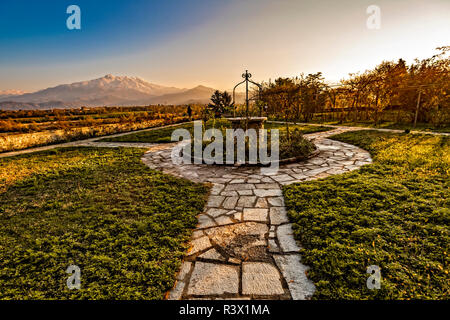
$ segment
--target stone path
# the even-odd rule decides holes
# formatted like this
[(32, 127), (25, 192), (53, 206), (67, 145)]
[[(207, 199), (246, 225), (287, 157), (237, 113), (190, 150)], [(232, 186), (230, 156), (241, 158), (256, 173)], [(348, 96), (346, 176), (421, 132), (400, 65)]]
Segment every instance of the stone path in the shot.
[(151, 168), (161, 170), (166, 173), (189, 179), (196, 182), (211, 183), (212, 187), (204, 213), (198, 215), (198, 224), (191, 241), (191, 248), (184, 260), (175, 286), (168, 295), (170, 299), (308, 299), (316, 291), (313, 283), (306, 277), (307, 266), (301, 264), (300, 248), (294, 239), (292, 229), (288, 219), (281, 189), (283, 185), (317, 179), (353, 170), (372, 161), (369, 153), (355, 146), (325, 138), (350, 129), (340, 128), (336, 130), (306, 135), (309, 139), (313, 139), (320, 151), (317, 156), (305, 162), (282, 165), (276, 174), (264, 175), (258, 167), (244, 167), (172, 164), (171, 153), (174, 144), (165, 144), (151, 147), (141, 160)]

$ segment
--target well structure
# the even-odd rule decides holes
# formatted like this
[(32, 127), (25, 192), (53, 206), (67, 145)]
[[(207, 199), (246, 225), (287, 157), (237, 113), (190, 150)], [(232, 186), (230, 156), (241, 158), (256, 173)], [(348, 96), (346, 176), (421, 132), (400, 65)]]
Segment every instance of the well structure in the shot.
[[(228, 119), (232, 124), (233, 129), (237, 129), (241, 128), (246, 130), (250, 128), (255, 129), (264, 129), (264, 122), (268, 119), (265, 117), (249, 117), (249, 84), (257, 85), (258, 89), (258, 99), (260, 99), (262, 89), (261, 85), (251, 80), (252, 75), (246, 70), (241, 76), (245, 79), (234, 86), (233, 91), (233, 107), (234, 105), (233, 113), (233, 117)], [(246, 101), (245, 99), (246, 106), (245, 117), (236, 117), (236, 105), (235, 92), (237, 87), (244, 84), (245, 84)]]

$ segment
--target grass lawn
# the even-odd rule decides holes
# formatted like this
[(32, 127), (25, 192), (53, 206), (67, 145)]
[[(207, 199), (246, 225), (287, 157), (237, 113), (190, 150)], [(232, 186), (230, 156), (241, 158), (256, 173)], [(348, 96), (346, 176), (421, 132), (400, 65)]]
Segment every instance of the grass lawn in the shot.
[[(171, 137), (173, 130), (182, 128), (189, 130), (193, 136), (193, 122), (185, 124), (164, 128), (129, 134), (112, 138), (104, 138), (97, 141), (106, 142), (134, 142), (157, 143), (167, 143), (172, 142)], [(289, 127), (293, 130), (297, 129), (304, 134), (326, 131), (333, 129), (332, 127), (301, 125), (294, 125), (290, 124)], [(210, 120), (206, 123), (206, 129), (213, 128), (213, 127), (222, 129), (231, 128), (230, 122), (224, 119), (217, 119), (216, 121)], [(264, 127), (269, 130), (272, 129), (279, 129), (282, 135), (286, 130), (284, 124), (267, 122)]]
[[(0, 159), (0, 299), (162, 299), (165, 292), (171, 288), (192, 231), (197, 222), (196, 215), (202, 211), (207, 191), (206, 187), (160, 173), (146, 167), (140, 160), (144, 150), (135, 148), (56, 148), (48, 151)], [(81, 267), (81, 290), (69, 290), (66, 285), (69, 275), (64, 272), (71, 263)]]
[[(319, 126), (304, 125), (294, 124), (289, 124), (289, 129), (292, 130), (297, 130), (301, 132), (303, 134), (307, 134), (332, 130), (334, 129), (333, 127)], [(266, 122), (264, 125), (265, 129), (278, 129), (280, 130), (280, 134), (284, 134), (285, 131), (286, 133), (286, 128), (285, 124), (281, 123)]]
[(163, 128), (146, 131), (138, 132), (111, 138), (105, 138), (96, 140), (102, 142), (134, 142), (157, 143), (167, 143), (172, 142), (171, 139), (172, 132), (176, 129), (186, 129), (193, 132), (193, 123), (187, 123), (179, 125)]
[[(370, 131), (359, 131), (336, 135), (333, 139), (357, 145), (371, 152), (375, 162), (353, 172), (320, 180), (287, 186), (283, 189), (290, 218), (294, 225), (296, 239), (303, 243), (302, 258), (305, 264), (310, 266), (309, 276), (317, 286), (316, 299), (449, 299), (450, 287), (449, 281), (450, 219), (450, 137), (400, 134)], [(366, 286), (367, 275), (366, 270), (369, 265), (378, 265), (381, 269), (381, 289), (371, 291)]]
[(450, 127), (449, 125), (438, 127), (433, 126), (432, 124), (426, 123), (418, 123), (415, 129), (412, 124), (400, 124), (393, 122), (381, 122), (378, 124), (376, 124), (372, 121), (359, 121), (361, 122), (347, 121), (342, 122), (336, 121), (330, 121), (328, 122), (319, 122), (320, 124), (327, 125), (340, 125), (344, 126), (365, 127), (375, 128), (390, 129), (405, 130), (407, 129), (416, 131), (433, 132), (450, 133)]

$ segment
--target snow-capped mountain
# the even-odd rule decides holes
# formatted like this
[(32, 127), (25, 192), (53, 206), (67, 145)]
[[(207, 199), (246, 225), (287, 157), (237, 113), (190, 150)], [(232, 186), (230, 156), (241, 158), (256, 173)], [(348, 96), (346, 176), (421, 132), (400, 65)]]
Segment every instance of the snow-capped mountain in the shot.
[(87, 106), (101, 106), (167, 104), (208, 103), (215, 89), (203, 86), (198, 86), (191, 89), (183, 89), (159, 85), (147, 82), (137, 77), (115, 76), (109, 74), (101, 78), (69, 84), (65, 84), (31, 93), (27, 93), (13, 92), (8, 95), (0, 96), (0, 109), (28, 109), (35, 108), (42, 109)]
[(13, 96), (22, 95), (26, 93), (28, 93), (27, 92), (19, 90), (0, 90), (0, 98), (7, 98)]
[(179, 93), (185, 90), (172, 87), (167, 87), (150, 83), (136, 77), (106, 75), (104, 77), (92, 80), (61, 85), (32, 93), (28, 93), (14, 96), (9, 95), (8, 99), (18, 102), (23, 102), (40, 103), (52, 101), (63, 101), (69, 103), (77, 103), (89, 105), (93, 104), (119, 104), (131, 102), (171, 93)]

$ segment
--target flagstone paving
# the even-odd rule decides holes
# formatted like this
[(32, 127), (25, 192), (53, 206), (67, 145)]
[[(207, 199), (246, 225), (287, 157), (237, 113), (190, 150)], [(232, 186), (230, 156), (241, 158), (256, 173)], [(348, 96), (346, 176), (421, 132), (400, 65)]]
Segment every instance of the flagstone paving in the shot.
[(191, 240), (190, 249), (180, 269), (175, 287), (169, 292), (168, 299), (309, 299), (315, 291), (315, 286), (307, 277), (308, 267), (301, 263), (300, 244), (295, 241), (292, 228), (288, 218), (281, 189), (283, 185), (317, 179), (354, 170), (372, 161), (369, 153), (355, 146), (325, 138), (350, 129), (339, 128), (335, 130), (307, 135), (308, 139), (313, 139), (320, 152), (317, 156), (303, 162), (281, 165), (277, 173), (262, 173), (260, 167), (245, 167), (193, 164), (174, 164), (171, 158), (172, 150), (175, 144), (167, 144), (150, 147), (142, 159), (150, 168), (157, 169), (169, 174), (203, 183), (210, 183), (212, 188), (204, 212), (198, 216), (198, 225)]

